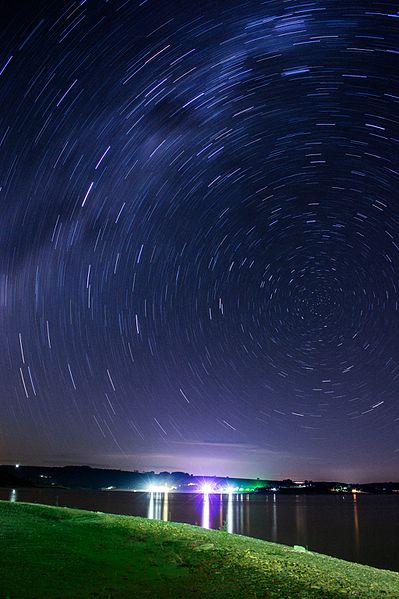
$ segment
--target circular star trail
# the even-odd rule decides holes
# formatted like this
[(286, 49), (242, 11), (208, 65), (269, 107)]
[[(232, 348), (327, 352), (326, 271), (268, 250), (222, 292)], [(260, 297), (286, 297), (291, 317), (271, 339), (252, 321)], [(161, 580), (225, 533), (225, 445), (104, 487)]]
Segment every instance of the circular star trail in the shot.
[(76, 463), (259, 476), (392, 477), (398, 466), (399, 385), (398, 318), (399, 258), (399, 15), (392, 3), (311, 1), (188, 2), (144, 0), (41, 2), (34, 7), (17, 1), (2, 18), (0, 66), (0, 322), (0, 447), (4, 460), (31, 463)]

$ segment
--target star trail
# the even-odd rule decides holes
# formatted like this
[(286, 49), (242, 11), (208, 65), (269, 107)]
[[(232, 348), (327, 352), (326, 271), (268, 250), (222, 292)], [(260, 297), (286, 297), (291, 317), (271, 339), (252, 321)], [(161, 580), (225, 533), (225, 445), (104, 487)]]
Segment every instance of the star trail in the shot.
[(0, 381), (0, 449), (2, 462), (36, 464), (86, 464), (135, 469), (186, 470), (201, 474), (370, 480), (394, 478), (399, 466), (399, 348), (398, 344), (399, 230), (399, 13), (393, 2), (271, 1), (81, 0), (26, 3), (21, 0), (2, 8), (0, 36)]

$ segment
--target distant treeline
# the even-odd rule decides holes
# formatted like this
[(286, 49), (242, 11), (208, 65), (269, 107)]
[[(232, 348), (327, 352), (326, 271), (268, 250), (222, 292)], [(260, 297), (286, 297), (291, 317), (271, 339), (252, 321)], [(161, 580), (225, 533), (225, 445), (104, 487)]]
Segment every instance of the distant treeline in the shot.
[(224, 477), (198, 476), (183, 472), (147, 472), (98, 469), (85, 466), (48, 467), (24, 466), (10, 466), (2, 465), (0, 469), (0, 486), (9, 488), (28, 487), (57, 487), (91, 489), (107, 489), (141, 491), (164, 486), (179, 492), (198, 492), (204, 484), (210, 483), (216, 491), (225, 488), (233, 488), (236, 492), (279, 493), (349, 493), (357, 492), (376, 493), (399, 493), (399, 482), (385, 482), (361, 484), (336, 481), (320, 482), (307, 480), (303, 482), (297, 482), (287, 479), (281, 481), (275, 480), (248, 479)]

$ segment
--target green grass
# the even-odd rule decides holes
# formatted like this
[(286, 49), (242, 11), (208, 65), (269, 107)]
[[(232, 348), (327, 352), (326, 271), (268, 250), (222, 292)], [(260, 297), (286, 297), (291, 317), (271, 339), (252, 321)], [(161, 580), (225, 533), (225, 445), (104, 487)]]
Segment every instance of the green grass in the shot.
[(218, 531), (204, 530), (193, 526), (153, 521), (140, 518), (29, 504), (0, 502), (0, 599), (23, 599), (136, 598), (210, 598), (214, 599), (265, 598), (287, 599), (296, 598), (399, 598), (399, 573), (380, 570), (309, 552), (299, 553), (289, 547)]

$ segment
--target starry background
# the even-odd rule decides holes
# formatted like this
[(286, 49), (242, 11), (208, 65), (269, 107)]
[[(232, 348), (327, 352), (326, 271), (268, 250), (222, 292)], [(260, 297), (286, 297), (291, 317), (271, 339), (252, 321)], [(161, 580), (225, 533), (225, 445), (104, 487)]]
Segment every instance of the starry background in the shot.
[(84, 464), (124, 468), (187, 470), (198, 474), (322, 478), (365, 481), (399, 478), (399, 359), (398, 330), (399, 240), (399, 16), (395, 2), (267, 1), (84, 0), (55, 2), (39, 0), (33, 4), (20, 1), (2, 7), (0, 42), (0, 462), (35, 464)]

